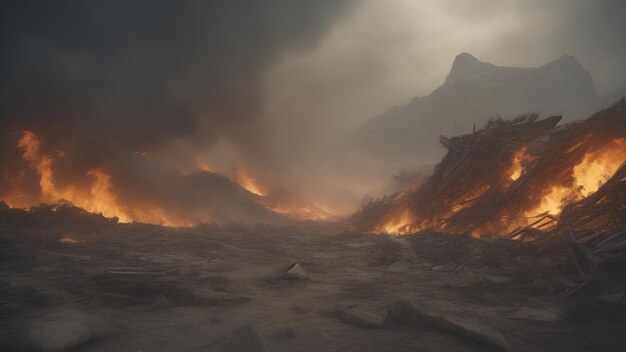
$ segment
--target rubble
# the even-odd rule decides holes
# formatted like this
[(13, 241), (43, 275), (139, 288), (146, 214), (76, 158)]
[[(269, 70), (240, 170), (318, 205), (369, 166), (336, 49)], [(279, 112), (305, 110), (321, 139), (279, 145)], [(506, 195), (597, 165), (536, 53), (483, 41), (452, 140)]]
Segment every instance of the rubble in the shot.
[(288, 270), (284, 273), (283, 278), (291, 280), (308, 280), (308, 275), (301, 265), (300, 262), (297, 262), (290, 266)]
[[(350, 219), (353, 230), (394, 234), (409, 234), (427, 231), (434, 231), (478, 237), (488, 240), (493, 237), (508, 238), (526, 243), (525, 249), (535, 254), (537, 266), (552, 271), (555, 262), (559, 262), (561, 279), (553, 275), (549, 281), (560, 283), (562, 295), (597, 294), (597, 290), (623, 290), (626, 274), (619, 266), (626, 256), (626, 97), (607, 109), (599, 112), (588, 119), (559, 126), (560, 117), (556, 116), (540, 119), (537, 113), (508, 121), (498, 118), (489, 122), (485, 127), (470, 134), (451, 138), (442, 137), (441, 142), (449, 151), (436, 167), (432, 176), (421, 185), (411, 186), (396, 194), (368, 203)], [(592, 182), (589, 190), (575, 186), (574, 177), (578, 171), (584, 177), (589, 176), (575, 168), (585, 162), (604, 168), (603, 160), (593, 160), (600, 153), (613, 153), (612, 165), (616, 166), (612, 175), (603, 174), (595, 177), (607, 177), (595, 180), (599, 187)], [(552, 200), (563, 204), (551, 204), (555, 209), (537, 214), (535, 209), (543, 209), (545, 198), (558, 191), (564, 192), (563, 196)], [(505, 283), (505, 277), (489, 275), (487, 279), (495, 283)], [(480, 253), (479, 256), (492, 256), (494, 253)], [(548, 267), (538, 263), (551, 262)], [(606, 173), (607, 168), (597, 171)]]
[(490, 325), (477, 319), (463, 317), (457, 314), (453, 314), (428, 310), (417, 303), (402, 299), (399, 299), (389, 310), (386, 318), (407, 324), (420, 324), (461, 336), (500, 350), (510, 350), (512, 347), (501, 331)]
[[(624, 282), (614, 246), (619, 244), (619, 231), (608, 237), (582, 231), (579, 223), (569, 224), (576, 237), (590, 252), (600, 269), (595, 273), (578, 253), (584, 280), (570, 256), (571, 238), (566, 231), (527, 242), (504, 237), (478, 237), (429, 231), (397, 238), (366, 233), (347, 232), (339, 225), (305, 223), (298, 226), (204, 226), (193, 228), (175, 228), (141, 224), (101, 223), (99, 215), (76, 212), (62, 213), (65, 221), (56, 221), (54, 209), (41, 212), (9, 209), (0, 212), (0, 351), (42, 350), (26, 344), (35, 326), (56, 311), (75, 310), (89, 317), (67, 333), (77, 350), (120, 351), (218, 350), (223, 351), (385, 350), (412, 351), (428, 346), (443, 351), (507, 349), (498, 331), (514, 351), (568, 351), (612, 350), (624, 344)], [(384, 314), (399, 297), (406, 297), (422, 315), (404, 320), (397, 310)], [(303, 271), (316, 273), (306, 281), (284, 279), (284, 274), (297, 265)], [(99, 316), (117, 328), (111, 336), (90, 328)], [(83, 242), (79, 245), (64, 245), (57, 240), (65, 234)], [(78, 230), (69, 214), (85, 226)], [(84, 342), (85, 325), (93, 334)], [(301, 258), (287, 267), (285, 258)]]

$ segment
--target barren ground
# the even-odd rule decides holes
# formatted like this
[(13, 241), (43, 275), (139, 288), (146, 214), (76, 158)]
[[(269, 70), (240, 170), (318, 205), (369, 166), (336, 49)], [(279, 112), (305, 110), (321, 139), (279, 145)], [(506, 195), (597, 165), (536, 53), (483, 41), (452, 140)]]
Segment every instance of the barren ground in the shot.
[[(173, 228), (135, 224), (113, 224), (100, 227), (68, 230), (58, 225), (30, 227), (0, 221), (0, 347), (1, 351), (73, 349), (80, 351), (309, 351), (484, 351), (504, 349), (514, 351), (622, 351), (626, 343), (623, 302), (610, 295), (583, 298), (559, 297), (560, 286), (536, 264), (536, 258), (525, 258), (522, 244), (502, 241), (482, 241), (465, 237), (436, 234), (422, 234), (399, 238), (346, 232), (337, 224), (301, 224), (290, 226), (202, 226), (195, 228)], [(407, 300), (450, 320), (469, 322), (477, 331), (466, 333), (422, 321), (405, 321), (387, 313), (400, 300)], [(295, 280), (282, 277), (285, 270), (298, 261), (309, 279)], [(77, 243), (58, 242), (63, 236), (71, 236)]]

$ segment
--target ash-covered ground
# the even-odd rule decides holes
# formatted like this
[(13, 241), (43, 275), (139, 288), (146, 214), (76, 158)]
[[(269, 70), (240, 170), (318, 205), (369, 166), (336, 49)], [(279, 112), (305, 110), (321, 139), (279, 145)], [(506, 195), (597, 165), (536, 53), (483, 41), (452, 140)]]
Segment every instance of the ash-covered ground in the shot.
[(276, 226), (204, 225), (191, 228), (176, 228), (139, 224), (122, 224), (69, 207), (41, 207), (30, 212), (13, 209), (0, 210), (0, 351), (74, 350), (79, 351), (529, 351), (623, 351), (626, 345), (625, 299), (622, 294), (597, 288), (583, 295), (566, 292), (577, 285), (559, 273), (560, 255), (539, 256), (524, 243), (500, 239), (480, 240), (465, 236), (425, 233), (398, 238), (345, 231), (341, 224), (309, 223)]

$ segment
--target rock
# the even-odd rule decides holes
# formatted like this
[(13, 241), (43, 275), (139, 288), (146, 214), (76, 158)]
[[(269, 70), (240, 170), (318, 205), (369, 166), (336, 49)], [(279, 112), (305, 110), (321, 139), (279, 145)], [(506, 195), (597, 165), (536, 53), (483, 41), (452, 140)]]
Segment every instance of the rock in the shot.
[(552, 308), (544, 309), (535, 309), (527, 307), (523, 307), (516, 310), (509, 315), (513, 318), (528, 320), (540, 321), (551, 322), (555, 322), (560, 320), (560, 311), (556, 309)]
[(66, 310), (45, 316), (35, 323), (28, 333), (27, 342), (33, 349), (43, 351), (57, 351), (73, 349), (91, 340), (111, 335), (113, 333), (113, 329), (101, 319), (76, 310)]
[(300, 262), (296, 262), (291, 266), (289, 268), (283, 275), (284, 279), (297, 280), (308, 280), (308, 275), (304, 270), (300, 264)]
[(230, 343), (231, 350), (234, 352), (263, 352), (267, 351), (266, 347), (261, 340), (255, 328), (248, 324), (247, 324), (237, 329), (231, 334)]
[(388, 311), (387, 319), (409, 324), (422, 324), (428, 326), (473, 340), (482, 344), (504, 350), (510, 350), (509, 342), (499, 330), (476, 319), (468, 318), (455, 314), (428, 310), (416, 303), (413, 303), (403, 299), (399, 299)]
[(353, 309), (349, 310), (343, 310), (339, 309), (330, 312), (330, 316), (340, 320), (347, 323), (360, 327), (365, 328), (382, 328), (385, 321), (385, 317), (358, 310)]

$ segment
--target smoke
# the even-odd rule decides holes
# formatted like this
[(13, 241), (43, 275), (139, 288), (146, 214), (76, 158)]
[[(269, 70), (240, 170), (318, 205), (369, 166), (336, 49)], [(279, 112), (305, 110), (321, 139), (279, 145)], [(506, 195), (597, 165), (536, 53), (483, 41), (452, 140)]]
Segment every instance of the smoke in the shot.
[(271, 153), (273, 161), (281, 160), (283, 182), (306, 189), (311, 198), (322, 195), (334, 201), (348, 200), (354, 205), (367, 194), (373, 195), (391, 191), (387, 183), (400, 167), (430, 171), (422, 165), (433, 160), (417, 149), (413, 163), (399, 165), (393, 160), (380, 160), (351, 149), (342, 142), (346, 131), (360, 125), (368, 118), (383, 113), (393, 106), (407, 104), (413, 97), (427, 95), (443, 83), (456, 55), (467, 51), (482, 60), (503, 66), (536, 67), (567, 54), (573, 55), (592, 74), (596, 90), (601, 94), (626, 86), (626, 48), (621, 43), (626, 32), (626, 2), (615, 0), (588, 1), (578, 0), (537, 1), (517, 0), (472, 0), (419, 1), (403, 0), (387, 1), (365, 0), (327, 34), (314, 51), (290, 53), (270, 71), (265, 87), (267, 120), (265, 125), (275, 136)]
[[(2, 130), (2, 177), (15, 182), (17, 165), (26, 168), (15, 145), (23, 130), (31, 130), (44, 142), (41, 147), (47, 155), (64, 154), (54, 158), (54, 181), (60, 187), (90, 182), (86, 172), (95, 167), (102, 168), (112, 175), (114, 186), (126, 201), (156, 197), (159, 202), (182, 202), (177, 178), (179, 170), (191, 168), (200, 154), (224, 140), (238, 150), (230, 154), (244, 154), (262, 141), (253, 128), (260, 115), (262, 103), (261, 85), (265, 72), (282, 54), (312, 48), (337, 18), (352, 6), (351, 2), (319, 1), (190, 1), (111, 1), (92, 3), (81, 1), (48, 2), (44, 1), (3, 3), (0, 16), (3, 53), (0, 60), (0, 126)], [(30, 169), (24, 176), (28, 184), (36, 184), (37, 175)], [(2, 192), (6, 193), (9, 186), (4, 182)]]
[(626, 49), (621, 42), (626, 29), (626, 4), (620, 0), (581, 1), (497, 0), (453, 1), (367, 0), (357, 1), (160, 1), (38, 1), (5, 2), (0, 9), (0, 38), (3, 50), (0, 59), (0, 172), (4, 181), (0, 193), (5, 195), (18, 178), (26, 185), (25, 194), (37, 189), (37, 175), (26, 165), (15, 145), (25, 128), (39, 135), (45, 153), (54, 157), (55, 183), (60, 187), (91, 182), (86, 172), (96, 167), (108, 171), (115, 189), (129, 206), (144, 199), (189, 213), (197, 207), (227, 203), (228, 194), (210, 203), (216, 189), (226, 187), (219, 181), (210, 181), (213, 190), (197, 195), (204, 181), (180, 180), (180, 173), (193, 173), (200, 161), (211, 170), (233, 177), (243, 164), (268, 188), (285, 188), (321, 204), (331, 204), (345, 213), (353, 208), (364, 195), (378, 193), (397, 167), (351, 149), (342, 141), (345, 131), (394, 105), (405, 103), (414, 96), (427, 94), (443, 81), (455, 55), (465, 51), (494, 64), (516, 66), (538, 66), (565, 53), (574, 55), (593, 75), (597, 89), (605, 93), (626, 84)]

